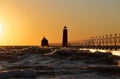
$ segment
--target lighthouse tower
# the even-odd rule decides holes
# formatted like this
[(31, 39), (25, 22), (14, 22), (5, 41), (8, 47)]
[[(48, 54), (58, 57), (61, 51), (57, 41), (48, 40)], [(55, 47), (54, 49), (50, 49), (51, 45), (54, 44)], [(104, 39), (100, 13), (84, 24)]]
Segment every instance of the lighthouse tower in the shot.
[(67, 27), (65, 26), (63, 30), (63, 36), (62, 43), (62, 47), (67, 47), (68, 45), (68, 38)]

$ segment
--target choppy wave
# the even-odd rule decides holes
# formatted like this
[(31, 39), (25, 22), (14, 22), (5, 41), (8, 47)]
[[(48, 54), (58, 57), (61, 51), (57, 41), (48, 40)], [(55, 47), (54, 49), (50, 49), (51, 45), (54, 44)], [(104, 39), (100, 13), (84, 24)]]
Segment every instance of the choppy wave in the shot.
[(24, 79), (28, 78), (39, 79), (119, 79), (120, 77), (120, 68), (119, 63), (120, 57), (112, 55), (110, 52), (105, 53), (97, 51), (94, 53), (90, 53), (92, 52), (88, 50), (70, 49), (72, 48), (63, 49), (45, 48), (23, 48), (21, 49), (13, 49), (5, 50), (5, 49), (0, 52), (2, 52), (0, 56), (0, 78), (13, 78), (17, 79), (21, 78)]

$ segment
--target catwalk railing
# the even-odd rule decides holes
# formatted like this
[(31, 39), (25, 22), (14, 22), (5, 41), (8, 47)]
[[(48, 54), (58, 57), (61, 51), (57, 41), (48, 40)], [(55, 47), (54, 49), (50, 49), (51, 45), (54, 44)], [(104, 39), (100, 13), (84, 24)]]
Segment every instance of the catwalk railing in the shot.
[[(71, 47), (85, 48), (89, 48), (104, 49), (111, 49), (112, 50), (113, 49), (118, 50), (116, 49), (120, 49), (120, 34), (112, 34), (108, 35), (104, 35), (92, 37), (88, 38), (90, 39), (83, 40), (73, 41), (69, 41), (68, 46)], [(54, 46), (58, 47), (56, 46), (60, 47), (61, 45), (61, 43), (56, 43), (52, 44), (51, 42), (50, 46)]]

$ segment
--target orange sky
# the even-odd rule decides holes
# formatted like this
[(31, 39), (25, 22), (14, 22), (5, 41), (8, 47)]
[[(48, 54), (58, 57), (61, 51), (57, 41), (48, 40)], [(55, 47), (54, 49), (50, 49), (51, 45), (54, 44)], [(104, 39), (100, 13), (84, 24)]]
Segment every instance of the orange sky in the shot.
[(120, 0), (0, 0), (0, 45), (39, 45), (43, 36), (45, 36), (48, 38), (49, 42), (61, 42), (62, 36), (62, 31), (65, 24), (68, 28), (69, 34), (69, 41), (85, 39), (92, 36), (106, 34), (116, 33), (120, 33), (119, 31), (120, 27)]

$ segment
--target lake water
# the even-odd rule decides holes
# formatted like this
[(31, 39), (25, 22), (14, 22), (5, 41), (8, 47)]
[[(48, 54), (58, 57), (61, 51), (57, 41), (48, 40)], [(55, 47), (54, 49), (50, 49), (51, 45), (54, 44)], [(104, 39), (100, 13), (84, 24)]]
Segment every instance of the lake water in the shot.
[(103, 52), (98, 52), (94, 53), (88, 50), (83, 50), (67, 48), (62, 49), (46, 48), (41, 48), (37, 47), (29, 48), (31, 47), (26, 48), (22, 47), (24, 48), (18, 49), (5, 49), (1, 51), (0, 60), (0, 79), (6, 78), (11, 79), (51, 79), (120, 79), (120, 68), (119, 63), (120, 57), (118, 56), (112, 55), (111, 53), (105, 54), (101, 53)]

